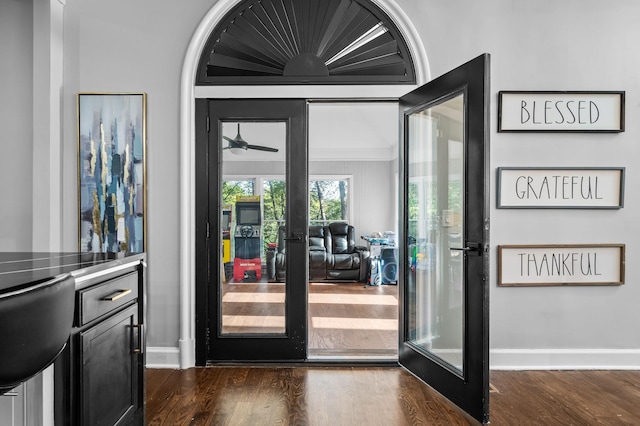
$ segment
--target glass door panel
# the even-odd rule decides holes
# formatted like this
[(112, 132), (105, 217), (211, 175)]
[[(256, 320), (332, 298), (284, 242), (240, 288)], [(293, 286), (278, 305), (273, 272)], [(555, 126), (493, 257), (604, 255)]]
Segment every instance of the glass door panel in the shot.
[[(285, 226), (286, 198), (286, 122), (222, 122), (222, 218), (222, 252), (224, 279), (220, 281), (221, 306), (221, 335), (285, 334), (285, 280), (276, 280), (276, 257), (284, 255), (282, 249), (278, 250), (278, 229)], [(267, 179), (267, 175), (279, 176), (279, 180)]]
[(400, 98), (400, 114), (404, 147), (401, 164), (401, 190), (402, 222), (400, 237), (401, 318), (399, 345), (399, 362), (405, 367), (480, 422), (488, 422), (489, 387), (488, 289), (489, 265), (488, 239), (489, 233), (488, 140), (489, 118), (489, 55), (483, 54)]
[[(397, 229), (397, 194), (398, 140), (397, 101), (359, 100), (340, 101), (313, 100), (308, 103), (309, 125), (309, 210), (310, 244), (315, 244), (310, 253), (308, 326), (309, 358), (316, 360), (372, 360), (387, 361), (397, 359), (398, 321), (397, 250), (394, 233)], [(353, 226), (355, 244), (363, 254), (359, 260), (364, 263), (363, 273), (354, 274), (351, 256), (333, 252), (326, 254), (319, 243), (322, 228), (341, 222)]]
[(207, 125), (198, 127), (199, 136), (196, 153), (197, 170), (203, 171), (195, 181), (208, 183), (197, 185), (196, 222), (196, 237), (207, 236), (196, 250), (196, 273), (198, 282), (207, 282), (206, 288), (197, 295), (196, 304), (202, 315), (196, 318), (196, 327), (203, 345), (196, 348), (198, 359), (206, 358), (205, 362), (227, 361), (242, 362), (306, 360), (306, 314), (308, 259), (306, 248), (308, 211), (306, 102), (294, 99), (224, 100), (208, 99), (196, 101), (196, 112)]
[(408, 295), (408, 304), (414, 320), (408, 328), (409, 343), (420, 351), (459, 373), (463, 374), (464, 316), (463, 308), (464, 298), (462, 278), (464, 274), (464, 265), (460, 248), (463, 240), (464, 206), (464, 110), (464, 96), (460, 94), (436, 106), (411, 113), (408, 117), (408, 149), (412, 154), (408, 166), (409, 195), (408, 200), (409, 224), (407, 237), (412, 243), (410, 278), (413, 290)]

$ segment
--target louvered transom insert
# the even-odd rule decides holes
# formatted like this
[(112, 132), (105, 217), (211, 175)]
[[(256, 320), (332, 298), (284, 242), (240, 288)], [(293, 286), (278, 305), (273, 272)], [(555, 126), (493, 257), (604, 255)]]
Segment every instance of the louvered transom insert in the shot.
[(245, 0), (234, 8), (213, 31), (201, 57), (198, 75), (198, 84), (296, 84), (303, 83), (358, 84), (381, 83), (415, 83), (413, 65), (405, 42), (391, 20), (375, 5), (361, 0)]

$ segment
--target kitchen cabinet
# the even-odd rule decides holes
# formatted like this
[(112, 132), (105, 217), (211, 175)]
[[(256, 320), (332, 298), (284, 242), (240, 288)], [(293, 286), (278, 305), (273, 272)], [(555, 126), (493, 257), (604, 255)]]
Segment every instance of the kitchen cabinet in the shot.
[(144, 425), (144, 297), (145, 276), (143, 258), (127, 264), (123, 263), (114, 268), (107, 268), (96, 274), (77, 274), (76, 279), (76, 312), (71, 336), (66, 349), (55, 363), (55, 424), (68, 425)]
[(0, 397), (0, 425), (22, 425), (30, 422), (29, 418), (50, 420), (51, 415), (43, 410), (53, 401), (53, 421), (55, 425), (69, 426), (100, 425), (144, 425), (144, 374), (145, 354), (144, 347), (146, 264), (146, 254), (108, 253), (32, 253), (0, 252), (0, 294), (8, 294), (70, 273), (74, 279), (73, 326), (65, 347), (53, 364), (53, 385), (25, 395), (24, 384), (14, 389), (12, 394)]

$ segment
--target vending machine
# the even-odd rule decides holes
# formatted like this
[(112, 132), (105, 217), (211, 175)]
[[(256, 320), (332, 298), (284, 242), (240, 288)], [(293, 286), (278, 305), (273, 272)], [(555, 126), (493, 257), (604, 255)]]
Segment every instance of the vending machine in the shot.
[(261, 258), (262, 236), (262, 224), (261, 215), (260, 196), (238, 196), (236, 201), (235, 210), (236, 223), (234, 233), (234, 281), (239, 282), (255, 282), (261, 280)]

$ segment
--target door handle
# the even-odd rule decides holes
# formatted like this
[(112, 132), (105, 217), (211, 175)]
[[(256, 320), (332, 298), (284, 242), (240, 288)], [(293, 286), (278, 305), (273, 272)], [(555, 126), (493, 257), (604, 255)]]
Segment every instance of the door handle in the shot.
[(142, 354), (144, 351), (145, 342), (144, 329), (144, 324), (140, 323), (142, 324), (135, 324), (131, 327), (139, 329), (138, 330), (137, 345), (138, 347), (132, 351), (135, 354)]
[(466, 247), (450, 247), (450, 250), (468, 252), (475, 252), (479, 257), (482, 253), (482, 243), (468, 242)]
[(307, 235), (304, 233), (292, 233), (291, 236), (285, 238), (285, 241), (302, 242), (306, 242), (307, 240)]

